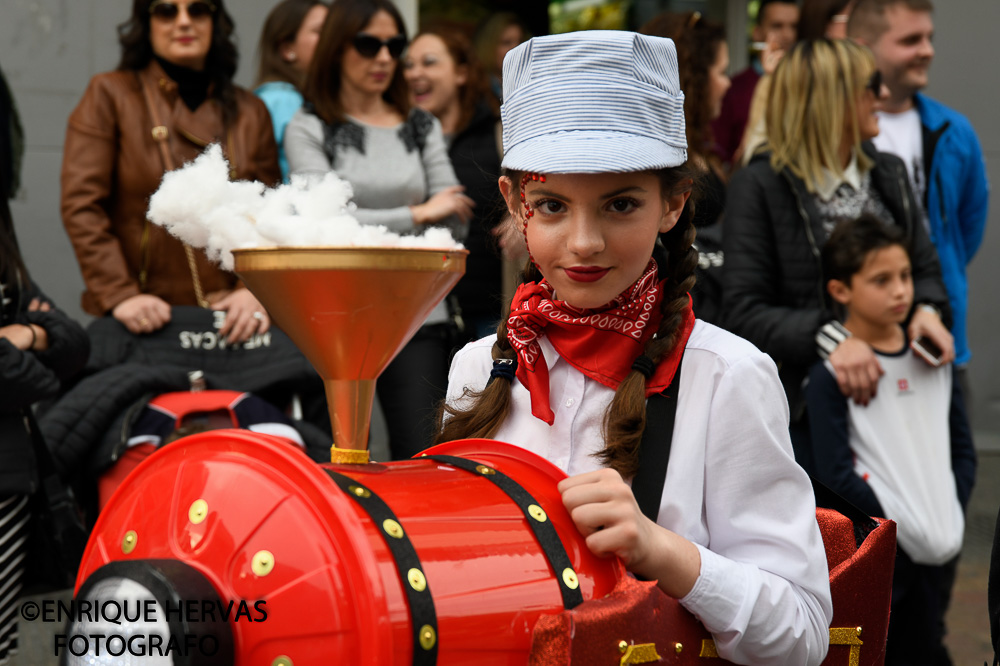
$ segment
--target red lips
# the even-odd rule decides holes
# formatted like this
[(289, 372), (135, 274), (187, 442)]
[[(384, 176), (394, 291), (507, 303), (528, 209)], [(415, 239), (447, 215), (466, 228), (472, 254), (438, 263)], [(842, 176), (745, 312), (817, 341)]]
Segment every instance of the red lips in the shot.
[(566, 273), (572, 280), (580, 282), (593, 282), (599, 280), (609, 272), (609, 268), (593, 266), (576, 266), (564, 269)]

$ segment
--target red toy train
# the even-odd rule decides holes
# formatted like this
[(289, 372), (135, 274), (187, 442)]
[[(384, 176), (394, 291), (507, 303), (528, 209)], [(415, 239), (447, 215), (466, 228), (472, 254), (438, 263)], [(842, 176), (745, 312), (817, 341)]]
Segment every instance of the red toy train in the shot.
[[(76, 598), (154, 604), (153, 621), (102, 627), (124, 635), (110, 648), (125, 647), (126, 633), (142, 634), (148, 648), (154, 633), (162, 646), (173, 645), (174, 664), (301, 666), (315, 664), (465, 664), (696, 663), (715, 656), (710, 635), (672, 599), (626, 575), (620, 561), (592, 556), (562, 505), (555, 485), (565, 475), (546, 461), (519, 448), (487, 440), (456, 441), (430, 449), (425, 457), (386, 464), (318, 466), (282, 439), (238, 430), (221, 430), (185, 438), (157, 452), (135, 470), (101, 514), (80, 566)], [(882, 664), (894, 547), (894, 523), (882, 523), (858, 548), (852, 523), (836, 513), (820, 510), (836, 605), (828, 664)], [(88, 636), (96, 630), (85, 622), (69, 628), (67, 635)]]

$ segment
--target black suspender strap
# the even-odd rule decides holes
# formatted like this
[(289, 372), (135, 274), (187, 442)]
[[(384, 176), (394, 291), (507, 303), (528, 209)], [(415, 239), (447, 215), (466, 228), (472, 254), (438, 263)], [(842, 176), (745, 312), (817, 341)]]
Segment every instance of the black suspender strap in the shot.
[(632, 492), (643, 514), (656, 523), (661, 502), (670, 452), (677, 405), (677, 399), (683, 355), (670, 384), (662, 393), (652, 395), (647, 399), (646, 412), (646, 424), (641, 439), (639, 453), (639, 469), (632, 482)]
[(557, 532), (545, 512), (533, 496), (512, 478), (493, 468), (465, 458), (442, 455), (431, 455), (423, 457), (451, 466), (459, 468), (488, 480), (509, 496), (522, 512), (549, 563), (560, 589), (565, 609), (569, 610), (582, 603), (583, 599), (576, 573)]
[(412, 663), (416, 666), (433, 666), (437, 662), (438, 632), (435, 607), (429, 584), (421, 566), (419, 556), (393, 511), (378, 495), (356, 480), (328, 469), (323, 469), (336, 484), (368, 514), (381, 534), (396, 564), (402, 588), (408, 600), (413, 636), (413, 656)]

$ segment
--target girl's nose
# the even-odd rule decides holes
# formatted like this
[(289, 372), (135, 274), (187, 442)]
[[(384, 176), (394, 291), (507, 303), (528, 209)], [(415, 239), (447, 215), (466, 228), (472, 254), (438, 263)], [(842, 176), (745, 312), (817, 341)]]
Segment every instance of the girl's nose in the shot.
[(568, 249), (574, 254), (581, 257), (588, 257), (600, 252), (604, 249), (605, 243), (599, 224), (584, 215), (578, 215), (571, 221), (569, 234), (567, 240)]

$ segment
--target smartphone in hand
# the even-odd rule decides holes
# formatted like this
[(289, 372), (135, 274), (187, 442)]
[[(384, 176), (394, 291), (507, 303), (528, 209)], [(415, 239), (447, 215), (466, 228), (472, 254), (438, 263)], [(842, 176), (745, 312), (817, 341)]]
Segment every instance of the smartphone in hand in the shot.
[(943, 355), (943, 351), (929, 338), (924, 335), (912, 341), (910, 345), (914, 352), (916, 353), (932, 366), (937, 367), (941, 366), (941, 359)]

